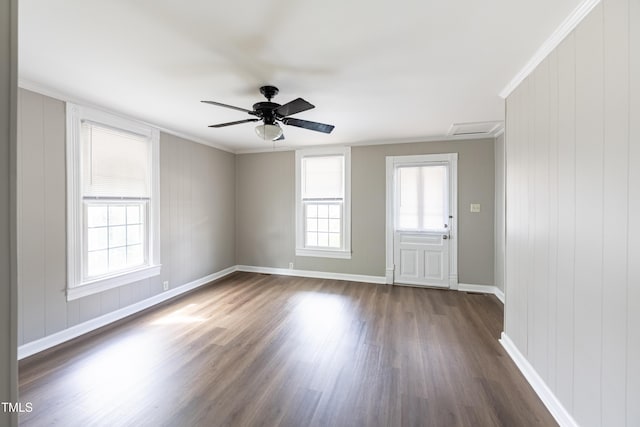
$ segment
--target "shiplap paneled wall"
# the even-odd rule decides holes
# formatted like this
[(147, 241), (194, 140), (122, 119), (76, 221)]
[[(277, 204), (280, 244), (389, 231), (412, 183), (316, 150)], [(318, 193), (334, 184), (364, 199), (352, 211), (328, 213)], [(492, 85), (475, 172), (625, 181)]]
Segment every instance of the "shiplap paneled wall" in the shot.
[(235, 209), (235, 155), (163, 133), (160, 138), (161, 258), (162, 268), (161, 275), (70, 302), (66, 302), (66, 215), (65, 134), (65, 104), (61, 101), (22, 89), (19, 93), (18, 135), (19, 145), (18, 209), (19, 265), (19, 310), (18, 341), (20, 345), (31, 342), (163, 292), (162, 282), (166, 280), (174, 288), (235, 265), (234, 221)]
[(507, 99), (507, 219), (505, 332), (553, 392), (562, 405), (580, 426), (640, 426), (640, 245), (640, 0), (603, 0)]

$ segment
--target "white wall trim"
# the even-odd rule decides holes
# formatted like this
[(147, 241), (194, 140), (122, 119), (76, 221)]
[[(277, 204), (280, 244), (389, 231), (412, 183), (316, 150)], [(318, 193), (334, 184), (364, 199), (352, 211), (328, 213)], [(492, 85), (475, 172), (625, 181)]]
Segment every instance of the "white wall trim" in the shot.
[[(42, 338), (19, 346), (18, 351), (18, 361), (90, 332), (171, 299), (216, 280), (220, 279), (236, 271), (267, 274), (325, 279), (378, 284), (391, 284), (386, 276), (377, 276), (317, 271), (242, 265), (235, 265), (159, 294), (125, 307), (79, 324)], [(494, 286), (459, 283), (458, 291), (489, 293), (493, 294), (504, 303), (504, 295), (501, 290)], [(390, 271), (386, 271), (387, 276)]]
[(499, 94), (500, 97), (507, 98), (520, 84), (564, 39), (568, 35), (574, 30), (577, 26), (589, 13), (594, 7), (600, 3), (600, 0), (583, 0), (538, 49), (532, 57), (526, 64), (512, 79), (502, 90)]
[(386, 284), (393, 284), (394, 276), (394, 268), (393, 266), (390, 268), (386, 268), (385, 270), (385, 274)]
[(331, 144), (319, 145), (289, 146), (280, 146), (275, 148), (269, 147), (262, 148), (242, 149), (236, 151), (235, 154), (248, 154), (277, 152), (290, 151), (294, 151), (299, 149), (316, 148), (324, 148), (334, 146), (348, 146), (352, 147), (384, 145), (407, 144), (434, 142), (479, 141), (493, 140), (497, 135), (490, 134), (486, 135), (470, 135), (450, 136), (444, 135), (435, 135), (419, 137), (403, 138), (393, 138), (381, 140), (366, 140), (350, 142), (340, 142)]
[(577, 423), (528, 361), (506, 334), (507, 333), (503, 332), (499, 341), (519, 369), (555, 419), (561, 427), (580, 427)]
[(236, 266), (232, 266), (217, 272), (193, 281), (184, 285), (159, 294), (109, 313), (71, 327), (29, 343), (19, 346), (18, 351), (18, 360), (25, 358), (63, 343), (70, 340), (119, 320), (173, 298), (226, 276), (236, 271)]
[(329, 272), (305, 270), (265, 267), (241, 265), (237, 265), (237, 271), (270, 274), (291, 276), (326, 279), (339, 280), (358, 282), (380, 284), (386, 284), (386, 276), (376, 276)]
[(504, 292), (496, 286), (490, 285), (469, 284), (463, 283), (459, 283), (457, 290), (462, 292), (481, 293), (486, 293), (495, 295), (504, 305), (505, 299)]

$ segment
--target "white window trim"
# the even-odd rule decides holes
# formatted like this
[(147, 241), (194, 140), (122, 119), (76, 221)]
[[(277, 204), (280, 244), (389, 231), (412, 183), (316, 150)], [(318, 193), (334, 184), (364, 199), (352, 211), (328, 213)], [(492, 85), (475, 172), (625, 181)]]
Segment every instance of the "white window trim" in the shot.
[[(144, 124), (106, 112), (67, 102), (66, 110), (67, 215), (67, 301), (73, 300), (155, 276), (160, 275), (160, 202), (159, 179), (159, 130)], [(82, 229), (84, 220), (82, 190), (81, 140), (81, 124), (84, 119), (110, 127), (127, 131), (150, 138), (152, 147), (152, 185), (149, 203), (148, 222), (149, 220), (148, 264), (140, 268), (119, 272), (92, 280), (83, 281), (82, 273), (83, 253), (83, 236)]]
[[(295, 213), (296, 223), (295, 227), (296, 235), (296, 256), (315, 257), (347, 259), (351, 259), (351, 152), (350, 147), (328, 147), (324, 148), (319, 148), (296, 150), (295, 157)], [(344, 156), (344, 182), (343, 235), (344, 246), (341, 250), (318, 248), (305, 248), (304, 243), (304, 225), (301, 180), (301, 166), (303, 158), (309, 156), (323, 156), (325, 155), (340, 155)]]

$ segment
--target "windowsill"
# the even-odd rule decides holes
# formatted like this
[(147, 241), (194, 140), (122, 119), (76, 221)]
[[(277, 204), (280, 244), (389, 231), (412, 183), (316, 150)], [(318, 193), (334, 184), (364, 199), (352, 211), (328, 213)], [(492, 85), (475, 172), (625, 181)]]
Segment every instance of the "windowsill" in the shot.
[(344, 259), (351, 259), (351, 251), (335, 250), (313, 249), (302, 248), (298, 248), (296, 251), (296, 256), (315, 257), (331, 258)]
[(118, 287), (133, 283), (145, 279), (160, 275), (161, 265), (154, 265), (152, 266), (147, 266), (134, 270), (127, 271), (122, 273), (82, 283), (73, 287), (67, 288), (67, 301), (71, 301)]

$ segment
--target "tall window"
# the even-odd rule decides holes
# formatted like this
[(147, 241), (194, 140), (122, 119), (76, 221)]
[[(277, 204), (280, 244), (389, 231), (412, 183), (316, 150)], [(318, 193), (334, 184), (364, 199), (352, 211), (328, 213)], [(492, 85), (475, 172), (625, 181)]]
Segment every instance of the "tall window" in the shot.
[(75, 105), (67, 104), (67, 142), (69, 202), (68, 211), (69, 280), (67, 293), (68, 299), (74, 299), (159, 274), (158, 191), (158, 131), (147, 126), (99, 111)]
[(341, 148), (306, 150), (296, 151), (296, 255), (342, 258), (350, 258), (350, 202), (349, 198), (350, 190), (350, 147)]

